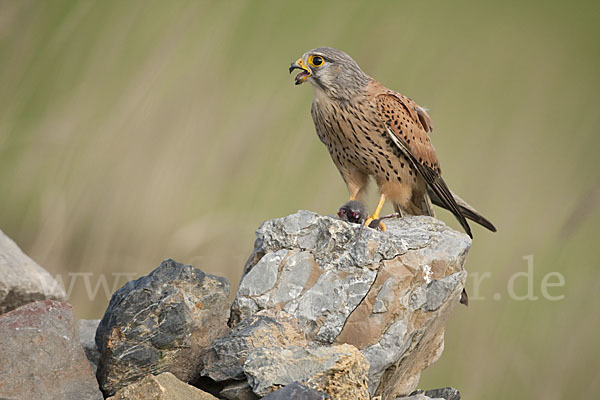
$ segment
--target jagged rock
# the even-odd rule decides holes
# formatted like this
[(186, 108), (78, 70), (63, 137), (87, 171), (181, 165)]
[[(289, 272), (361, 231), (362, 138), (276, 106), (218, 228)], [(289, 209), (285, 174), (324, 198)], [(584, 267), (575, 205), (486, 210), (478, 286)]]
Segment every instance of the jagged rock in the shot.
[(95, 336), (97, 328), (101, 320), (80, 320), (79, 323), (80, 341), (89, 362), (95, 375), (100, 357), (100, 353), (95, 341)]
[(406, 397), (400, 397), (395, 400), (461, 400), (460, 392), (456, 389), (451, 387), (444, 387), (446, 388), (434, 389), (425, 391), (421, 390), (417, 390), (412, 393)]
[(114, 396), (108, 398), (107, 400), (218, 400), (212, 395), (185, 383), (176, 378), (173, 374), (166, 372), (156, 376), (150, 375), (139, 381), (119, 390)]
[(317, 391), (309, 388), (297, 382), (293, 382), (295, 383), (289, 384), (282, 388), (273, 392), (262, 398), (264, 400), (288, 400), (292, 399), (313, 400), (324, 400), (329, 398), (329, 396), (322, 392)]
[(258, 348), (249, 351), (244, 367), (244, 372), (248, 378), (248, 382), (256, 394), (263, 396), (283, 386), (296, 382), (302, 382), (309, 388), (327, 393), (333, 399), (369, 399), (368, 387), (366, 381), (368, 369), (368, 362), (354, 346), (346, 345), (314, 347), (305, 348), (297, 346)]
[(215, 341), (204, 359), (204, 368), (201, 375), (209, 378), (217, 382), (222, 382), (225, 386), (219, 393), (224, 398), (234, 400), (250, 400), (259, 399), (247, 382), (243, 367), (248, 351), (258, 347), (284, 346), (292, 344), (303, 346), (307, 344), (304, 336), (299, 329), (297, 320), (287, 313), (273, 310), (264, 310), (247, 318), (230, 331), (228, 335)]
[(202, 367), (202, 357), (214, 340), (227, 332), (229, 284), (225, 278), (209, 275), (196, 268), (166, 259), (162, 264), (148, 275), (126, 284), (114, 294), (96, 332), (96, 343), (101, 353), (97, 376), (104, 394), (109, 395), (149, 374), (172, 373), (183, 382), (189, 382)]
[(91, 368), (80, 344), (78, 324), (70, 304), (56, 301), (46, 300), (28, 304), (0, 316), (0, 398), (16, 399), (99, 400), (103, 398)]
[(66, 297), (65, 291), (59, 283), (43, 268), (21, 251), (17, 244), (7, 236), (0, 229), (0, 314), (7, 312), (28, 303), (48, 299), (64, 301)]
[(461, 400), (461, 396), (459, 391), (455, 388), (449, 387), (444, 388), (427, 390), (424, 394), (432, 398), (441, 398), (447, 400)]
[(417, 385), (421, 372), (442, 354), (445, 323), (453, 307), (458, 303), (467, 275), (462, 266), (471, 243), (467, 235), (455, 231), (432, 217), (411, 217), (386, 221), (388, 229), (385, 233), (365, 227), (359, 235), (359, 226), (306, 211), (301, 211), (284, 218), (267, 221), (258, 229), (254, 250), (245, 266), (239, 289), (232, 307), (230, 325), (234, 326), (259, 311), (266, 309), (283, 310), (297, 318), (301, 328), (312, 345), (349, 343), (361, 350), (370, 363), (369, 388), (371, 395), (380, 395), (386, 400), (412, 392)]
[(444, 399), (432, 398), (420, 393), (417, 394), (412, 395), (405, 397), (401, 397), (395, 399), (397, 400), (442, 400)]
[(261, 398), (255, 394), (250, 386), (247, 381), (234, 381), (226, 385), (218, 394), (223, 398), (229, 400), (257, 400)]
[(306, 340), (303, 334), (299, 331), (297, 320), (287, 313), (270, 310), (265, 310), (247, 318), (230, 331), (228, 336), (215, 340), (204, 361), (204, 368), (201, 374), (216, 381), (239, 380), (245, 380), (243, 367), (248, 351), (258, 347), (280, 347), (294, 344), (298, 346), (306, 346)]

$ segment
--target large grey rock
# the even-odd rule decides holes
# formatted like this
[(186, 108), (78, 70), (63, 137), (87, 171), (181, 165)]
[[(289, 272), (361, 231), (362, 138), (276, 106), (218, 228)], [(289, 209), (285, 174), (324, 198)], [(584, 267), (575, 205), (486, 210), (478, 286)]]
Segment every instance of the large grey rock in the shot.
[(196, 268), (166, 259), (162, 264), (148, 275), (126, 284), (114, 294), (96, 332), (96, 343), (101, 353), (97, 376), (104, 394), (109, 395), (149, 374), (172, 373), (183, 382), (190, 382), (202, 367), (202, 358), (213, 341), (227, 332), (229, 284), (225, 278), (209, 275)]
[(91, 368), (80, 344), (79, 331), (77, 320), (70, 305), (62, 302), (48, 300), (28, 304), (0, 316), (0, 398), (10, 399), (99, 400), (103, 398)]
[(100, 353), (95, 341), (95, 336), (97, 328), (101, 320), (80, 320), (79, 323), (80, 341), (95, 376), (97, 370), (98, 362), (99, 364)]
[(467, 235), (454, 231), (436, 219), (428, 217), (411, 217), (386, 221), (388, 229), (385, 233), (365, 227), (358, 236), (359, 226), (306, 211), (301, 211), (295, 214), (263, 223), (258, 230), (254, 250), (245, 266), (239, 289), (232, 307), (230, 325), (234, 326), (259, 311), (267, 309), (283, 310), (298, 319), (300, 328), (312, 345), (349, 343), (360, 349), (370, 363), (369, 386), (371, 395), (381, 395), (384, 400), (411, 393), (417, 385), (421, 372), (442, 354), (445, 323), (450, 313), (459, 300), (466, 278), (463, 264), (471, 242)]
[(334, 346), (310, 347), (306, 348), (296, 346), (259, 348), (255, 348), (249, 352), (244, 367), (244, 372), (248, 378), (248, 382), (256, 394), (263, 396), (283, 386), (296, 382), (301, 382), (309, 388), (326, 393), (333, 399), (345, 399), (366, 400), (370, 398), (366, 381), (369, 366), (367, 361), (361, 353), (353, 346), (345, 344)]
[(59, 283), (43, 268), (21, 251), (17, 244), (0, 230), (0, 314), (7, 312), (28, 303), (46, 299), (50, 299), (63, 301), (66, 297), (65, 291)]
[(119, 390), (115, 395), (106, 400), (216, 400), (218, 399), (210, 394), (189, 385), (176, 378), (173, 374), (166, 372), (156, 376), (149, 375), (139, 381)]

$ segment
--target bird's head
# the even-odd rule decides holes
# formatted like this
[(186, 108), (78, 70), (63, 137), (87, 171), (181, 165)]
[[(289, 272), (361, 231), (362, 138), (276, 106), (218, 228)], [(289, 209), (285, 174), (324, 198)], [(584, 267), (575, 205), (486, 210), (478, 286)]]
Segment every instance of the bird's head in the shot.
[(298, 85), (308, 81), (317, 89), (322, 90), (332, 97), (348, 97), (364, 89), (368, 82), (369, 78), (352, 58), (344, 52), (333, 48), (321, 47), (307, 52), (300, 58), (291, 65), (289, 69), (290, 73), (297, 69), (301, 70), (299, 74), (295, 77), (295, 84)]

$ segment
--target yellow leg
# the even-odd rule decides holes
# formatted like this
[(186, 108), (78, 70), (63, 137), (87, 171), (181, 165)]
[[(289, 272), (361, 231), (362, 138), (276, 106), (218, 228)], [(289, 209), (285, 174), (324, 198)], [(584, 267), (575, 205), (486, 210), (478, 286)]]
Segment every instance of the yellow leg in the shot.
[(380, 196), (379, 202), (375, 211), (372, 216), (373, 219), (375, 219), (379, 218), (379, 214), (380, 214), (385, 202), (385, 196), (386, 195), (382, 194)]
[(350, 201), (354, 201), (356, 199), (356, 195), (351, 195), (350, 197)]
[(368, 226), (373, 220), (378, 219), (382, 209), (385, 202), (385, 195), (381, 193), (380, 197), (379, 202), (376, 209), (372, 215), (365, 221), (365, 225)]

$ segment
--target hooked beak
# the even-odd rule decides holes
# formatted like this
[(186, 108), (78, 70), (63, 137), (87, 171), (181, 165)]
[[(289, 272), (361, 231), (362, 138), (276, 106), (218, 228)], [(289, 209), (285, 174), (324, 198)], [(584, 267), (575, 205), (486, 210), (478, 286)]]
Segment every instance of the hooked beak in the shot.
[(296, 69), (300, 69), (301, 71), (295, 78), (295, 85), (297, 85), (301, 84), (307, 80), (312, 74), (309, 68), (305, 65), (304, 64), (301, 58), (299, 58), (296, 62), (292, 63), (290, 67), (289, 68), (289, 72), (291, 73)]

